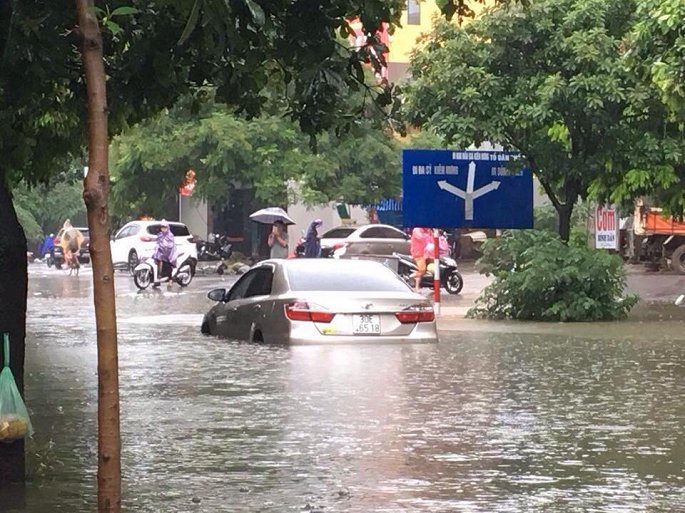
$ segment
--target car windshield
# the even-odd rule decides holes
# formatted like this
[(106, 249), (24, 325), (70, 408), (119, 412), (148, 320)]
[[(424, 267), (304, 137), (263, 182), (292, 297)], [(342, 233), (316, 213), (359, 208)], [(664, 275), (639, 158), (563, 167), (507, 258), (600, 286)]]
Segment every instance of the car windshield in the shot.
[(347, 237), (353, 233), (357, 229), (355, 228), (341, 227), (343, 228), (334, 228), (330, 230), (323, 234), (322, 238), (329, 239), (342, 239)]
[(389, 292), (407, 292), (408, 287), (393, 271), (375, 266), (358, 265), (354, 266), (346, 265), (341, 265), (339, 270), (328, 269), (325, 273), (313, 266), (309, 267), (301, 266), (294, 268), (288, 268), (287, 273), (291, 291), (366, 291)]

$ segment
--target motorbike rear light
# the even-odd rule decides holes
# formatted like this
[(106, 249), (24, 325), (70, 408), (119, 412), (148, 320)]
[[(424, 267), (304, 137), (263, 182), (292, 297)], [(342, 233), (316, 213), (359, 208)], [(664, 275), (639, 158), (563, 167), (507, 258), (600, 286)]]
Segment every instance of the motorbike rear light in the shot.
[(335, 313), (326, 310), (318, 305), (310, 304), (305, 301), (295, 301), (284, 306), (287, 319), (298, 321), (308, 321), (324, 323), (330, 323), (335, 316)]
[(424, 322), (432, 322), (436, 318), (432, 306), (426, 305), (418, 305), (409, 307), (395, 314), (396, 317), (400, 323), (404, 324)]

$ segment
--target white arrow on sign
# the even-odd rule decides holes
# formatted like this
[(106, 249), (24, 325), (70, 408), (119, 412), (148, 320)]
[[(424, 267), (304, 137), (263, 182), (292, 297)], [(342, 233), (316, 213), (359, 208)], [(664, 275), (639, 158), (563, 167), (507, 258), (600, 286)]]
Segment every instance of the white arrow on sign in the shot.
[(493, 181), (486, 185), (474, 191), (476, 165), (472, 160), (469, 164), (467, 182), (467, 186), (465, 191), (451, 184), (445, 180), (438, 181), (437, 185), (441, 189), (460, 198), (464, 199), (465, 205), (465, 212), (464, 216), (465, 220), (473, 220), (473, 201), (478, 198), (499, 188), (501, 182)]

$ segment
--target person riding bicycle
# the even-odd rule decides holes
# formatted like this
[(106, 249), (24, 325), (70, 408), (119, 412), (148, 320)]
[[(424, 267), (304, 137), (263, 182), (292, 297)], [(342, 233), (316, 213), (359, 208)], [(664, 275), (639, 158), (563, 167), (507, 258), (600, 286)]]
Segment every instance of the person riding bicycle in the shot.
[(156, 246), (153, 254), (153, 258), (157, 265), (158, 272), (157, 273), (158, 280), (164, 276), (171, 277), (171, 269), (176, 266), (177, 253), (174, 236), (170, 229), (169, 224), (166, 220), (162, 220), (159, 233), (156, 239)]

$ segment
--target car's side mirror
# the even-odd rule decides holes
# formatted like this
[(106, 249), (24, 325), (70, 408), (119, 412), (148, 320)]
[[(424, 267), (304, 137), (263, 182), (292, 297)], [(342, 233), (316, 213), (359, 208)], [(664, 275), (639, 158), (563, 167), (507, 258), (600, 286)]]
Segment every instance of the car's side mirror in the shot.
[(213, 301), (220, 302), (225, 300), (226, 294), (226, 289), (222, 288), (218, 289), (215, 289), (209, 292), (207, 297), (211, 300)]

